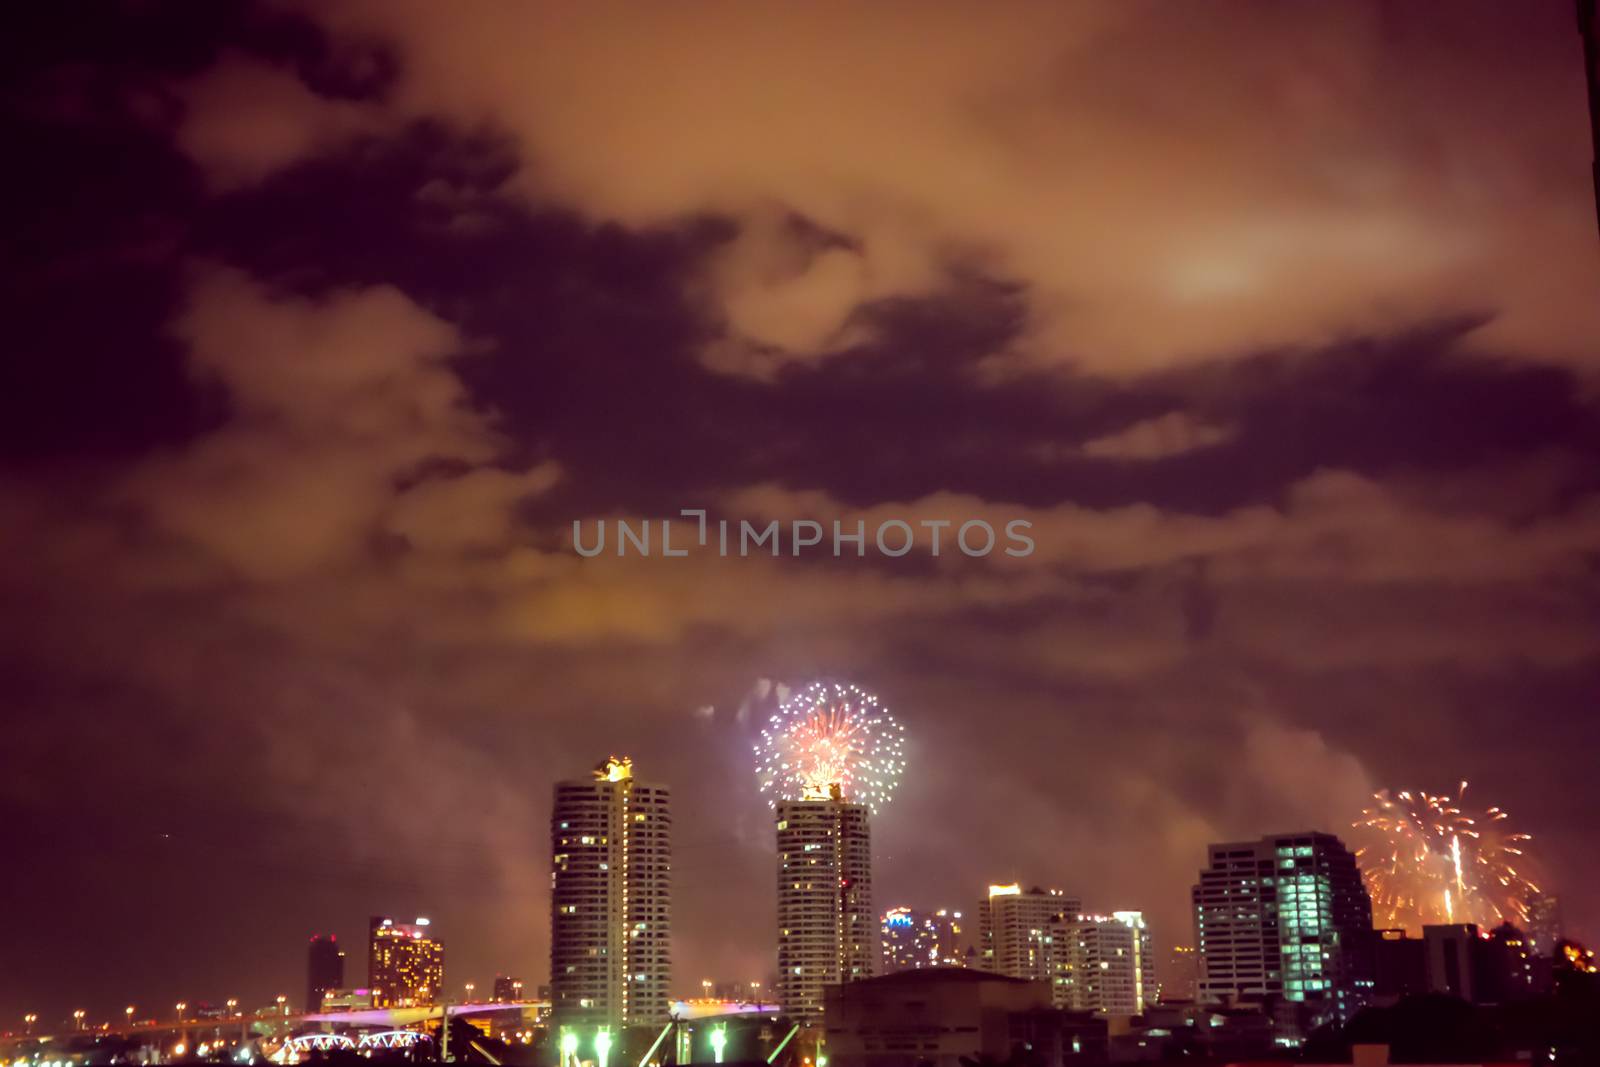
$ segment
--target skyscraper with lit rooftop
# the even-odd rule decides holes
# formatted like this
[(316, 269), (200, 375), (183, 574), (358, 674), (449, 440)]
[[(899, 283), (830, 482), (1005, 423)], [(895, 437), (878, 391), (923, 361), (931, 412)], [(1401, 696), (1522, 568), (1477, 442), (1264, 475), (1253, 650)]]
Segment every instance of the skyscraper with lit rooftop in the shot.
[(374, 916), (369, 923), (368, 982), (375, 1007), (407, 1007), (429, 1005), (442, 995), (444, 979), (444, 946), (431, 932), (429, 919), (419, 918), (413, 923), (397, 923), (390, 917)]
[(836, 787), (831, 795), (776, 802), (779, 925), (777, 995), (783, 1011), (798, 1021), (814, 1026), (822, 1016), (824, 987), (874, 975), (879, 954), (877, 920), (872, 904), (870, 837), (867, 805), (844, 800)]
[(630, 759), (613, 757), (598, 766), (588, 779), (556, 783), (552, 821), (551, 1013), (557, 1026), (623, 1027), (666, 1023), (669, 1010), (671, 908), (670, 895), (671, 860), (669, 791), (664, 787), (635, 780)]
[(988, 894), (979, 906), (982, 967), (987, 970), (1012, 978), (1053, 982), (1055, 967), (1051, 947), (1054, 926), (1061, 917), (1074, 918), (1082, 909), (1082, 900), (1059, 889), (1032, 888), (1025, 891), (1018, 883), (989, 885)]
[(1056, 1007), (1118, 1016), (1139, 1015), (1154, 998), (1155, 984), (1149, 931), (1140, 911), (1118, 911), (1108, 915), (1063, 916), (1052, 925), (1051, 958), (1054, 963), (1051, 998)]

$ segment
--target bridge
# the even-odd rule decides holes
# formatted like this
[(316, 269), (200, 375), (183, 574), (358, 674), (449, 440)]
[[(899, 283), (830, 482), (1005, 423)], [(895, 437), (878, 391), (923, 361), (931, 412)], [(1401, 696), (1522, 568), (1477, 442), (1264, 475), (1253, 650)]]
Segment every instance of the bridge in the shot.
[[(441, 1018), (441, 1006), (418, 1006), (348, 1010), (308, 1013), (286, 1018), (305, 1023), (340, 1024), (353, 1027), (380, 1026), (399, 1028)], [(475, 1003), (448, 1004), (447, 1009), (450, 1017), (471, 1016), (505, 1012), (524, 1012), (536, 1009), (535, 1002), (479, 1002)]]
[[(144, 1021), (56, 1032), (0, 1036), (0, 1058), (9, 1061), (21, 1053), (52, 1047), (58, 1048), (87, 1039), (112, 1037), (161, 1044), (169, 1041), (195, 1049), (202, 1042), (218, 1041), (234, 1043), (265, 1037), (270, 1039), (331, 1036), (327, 1033), (295, 1034), (305, 1028), (343, 1028), (391, 1034), (412, 1032), (409, 1028), (440, 1019), (446, 1011), (451, 1018), (513, 1012), (521, 1013), (536, 1010), (534, 1002), (478, 1002), (431, 1006), (381, 1008), (292, 1014), (247, 1015), (240, 1013), (216, 1017)], [(373, 1047), (356, 1044), (350, 1047)], [(62, 1059), (60, 1055), (46, 1059)]]
[(390, 1030), (360, 1034), (354, 1039), (347, 1034), (317, 1032), (298, 1035), (289, 1039), (271, 1058), (276, 1062), (295, 1062), (302, 1056), (317, 1052), (325, 1052), (343, 1049), (357, 1050), (410, 1048), (432, 1040), (431, 1035), (413, 1030)]
[(711, 998), (696, 998), (677, 1001), (671, 1006), (669, 1013), (673, 1018), (685, 1021), (696, 1021), (706, 1019), (766, 1016), (777, 1017), (781, 1010), (779, 1005), (752, 1001)]

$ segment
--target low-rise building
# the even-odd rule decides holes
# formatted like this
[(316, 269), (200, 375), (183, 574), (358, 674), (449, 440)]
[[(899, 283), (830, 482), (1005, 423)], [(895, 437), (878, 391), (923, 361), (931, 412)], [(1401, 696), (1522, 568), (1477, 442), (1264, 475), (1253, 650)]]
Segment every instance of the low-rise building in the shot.
[(1100, 1016), (1054, 1009), (1050, 983), (1010, 978), (973, 969), (952, 967), (912, 970), (826, 988), (824, 1020), (829, 1061), (835, 1067), (962, 1067), (962, 1059), (982, 1056), (1004, 1061), (1020, 1048), (1046, 1067), (1104, 1061), (1107, 1023)]

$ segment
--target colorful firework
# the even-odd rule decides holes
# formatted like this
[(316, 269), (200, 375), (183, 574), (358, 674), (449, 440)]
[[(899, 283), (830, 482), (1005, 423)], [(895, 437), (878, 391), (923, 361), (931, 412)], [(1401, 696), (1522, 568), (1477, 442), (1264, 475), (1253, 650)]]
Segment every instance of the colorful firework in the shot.
[(1422, 925), (1475, 923), (1485, 930), (1506, 921), (1526, 926), (1529, 899), (1540, 890), (1529, 878), (1523, 845), (1531, 835), (1506, 832), (1507, 812), (1497, 806), (1475, 813), (1464, 808), (1465, 780), (1454, 797), (1417, 791), (1379, 792), (1354, 826), (1374, 833), (1373, 842), (1357, 850), (1379, 924), (1419, 933)]
[(848, 683), (816, 681), (793, 694), (775, 711), (755, 748), (761, 790), (774, 806), (777, 800), (811, 799), (831, 796), (835, 789), (845, 799), (865, 803), (874, 815), (890, 801), (903, 768), (903, 729), (875, 695)]

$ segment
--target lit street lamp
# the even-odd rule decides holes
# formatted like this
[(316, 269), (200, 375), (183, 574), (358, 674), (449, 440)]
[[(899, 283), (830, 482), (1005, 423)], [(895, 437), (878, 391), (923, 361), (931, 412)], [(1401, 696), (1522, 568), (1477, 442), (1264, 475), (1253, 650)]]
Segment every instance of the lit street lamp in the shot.
[(237, 1015), (238, 1000), (235, 998), (229, 998), (226, 1002), (226, 1007), (230, 1015)]
[(26, 1028), (26, 1033), (31, 1035), (32, 1028), (38, 1017), (36, 1013), (25, 1013), (24, 1020)]
[(132, 1026), (133, 1022), (133, 1017), (135, 1013), (135, 1007), (131, 1005), (124, 1008), (125, 1017), (129, 1026)]
[(186, 1002), (178, 1002), (175, 1006), (178, 1021), (183, 1021), (188, 1006)]
[(287, 1016), (289, 1012), (287, 1006), (287, 999), (286, 995), (280, 994), (276, 998), (276, 1002), (279, 1008), (281, 1015)]
[(73, 1011), (74, 1027), (75, 1030), (82, 1030), (84, 1027), (84, 1020), (86, 1013), (84, 1009), (77, 1009)]
[(475, 984), (471, 982), (465, 983), (466, 1000), (471, 1003), (475, 988)]

